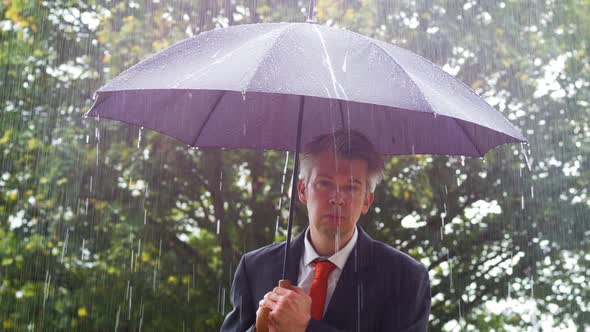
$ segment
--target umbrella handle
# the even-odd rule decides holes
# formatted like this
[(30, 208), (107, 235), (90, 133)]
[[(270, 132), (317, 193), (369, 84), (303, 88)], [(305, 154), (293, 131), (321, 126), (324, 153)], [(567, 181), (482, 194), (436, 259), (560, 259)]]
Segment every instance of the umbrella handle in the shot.
[[(267, 332), (269, 331), (268, 326), (268, 320), (270, 312), (270, 309), (266, 308), (260, 308), (259, 312), (256, 318), (256, 332)], [(291, 286), (291, 282), (288, 280), (279, 280), (278, 286), (284, 288), (288, 288)]]

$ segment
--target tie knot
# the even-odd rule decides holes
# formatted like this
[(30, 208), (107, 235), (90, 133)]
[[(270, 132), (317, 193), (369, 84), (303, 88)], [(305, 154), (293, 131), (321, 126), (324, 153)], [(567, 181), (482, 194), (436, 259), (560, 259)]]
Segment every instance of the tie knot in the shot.
[(336, 265), (331, 262), (332, 261), (326, 260), (320, 260), (316, 259), (311, 263), (315, 268), (316, 269), (315, 274), (315, 278), (324, 278), (326, 277), (335, 269)]

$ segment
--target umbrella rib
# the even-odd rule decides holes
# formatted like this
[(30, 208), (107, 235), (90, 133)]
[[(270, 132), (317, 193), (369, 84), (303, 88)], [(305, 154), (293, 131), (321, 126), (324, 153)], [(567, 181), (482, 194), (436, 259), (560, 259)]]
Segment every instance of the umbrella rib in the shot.
[(269, 54), (271, 51), (277, 44), (282, 38), (284, 34), (291, 26), (288, 24), (286, 24), (285, 27), (278, 35), (275, 40), (265, 53), (262, 59), (256, 66), (250, 78), (247, 82), (245, 88), (244, 86), (243, 91), (248, 91), (250, 84), (251, 83), (253, 78), (257, 75), (258, 71), (263, 63), (269, 58)]
[[(94, 116), (90, 114), (93, 109), (95, 109), (107, 99), (106, 97), (104, 98), (100, 98), (99, 99), (100, 95), (98, 92), (97, 95), (96, 99), (94, 103), (91, 107), (84, 115), (85, 116)], [(106, 92), (105, 94), (107, 94)], [(98, 113), (97, 115), (99, 115)]]
[(430, 108), (431, 113), (436, 113), (433, 108), (421, 87), (417, 84), (416, 83), (412, 77), (395, 59), (386, 49), (377, 44), (373, 39), (369, 38), (368, 39), (372, 45), (373, 45), (379, 50), (392, 60), (395, 65), (410, 79), (409, 82), (417, 88), (417, 89), (421, 94), (427, 104)]
[(192, 146), (196, 146), (196, 144), (202, 132), (207, 124), (213, 113), (217, 110), (218, 106), (225, 95), (226, 91), (224, 89), (222, 92), (215, 102), (212, 109), (211, 110), (204, 121), (203, 122), (196, 136), (191, 145)]
[(486, 153), (482, 153), (478, 146), (475, 143), (475, 142), (469, 133), (461, 123), (456, 118), (452, 118), (453, 120), (462, 131), (479, 155), (483, 157), (485, 154)]
[(343, 111), (343, 107), (342, 105), (343, 101), (339, 99), (338, 100), (340, 112), (340, 115), (342, 124), (342, 128), (348, 128), (346, 124), (345, 123), (344, 115)]

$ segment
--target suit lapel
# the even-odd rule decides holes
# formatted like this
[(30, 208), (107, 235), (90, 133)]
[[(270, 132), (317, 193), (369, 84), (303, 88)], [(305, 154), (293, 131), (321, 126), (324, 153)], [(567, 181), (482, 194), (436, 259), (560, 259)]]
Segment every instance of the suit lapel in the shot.
[(362, 310), (363, 286), (369, 282), (372, 275), (370, 272), (374, 267), (372, 260), (372, 239), (357, 225), (358, 235), (357, 242), (346, 263), (337, 284), (323, 319), (336, 325), (349, 326), (354, 326), (360, 328), (356, 323), (361, 321), (359, 316)]
[[(290, 281), (293, 285), (297, 285), (298, 280), (299, 264), (303, 250), (304, 242), (304, 238), (305, 230), (298, 235), (291, 241), (291, 245), (289, 253), (288, 265), (286, 269), (286, 279)], [(283, 245), (283, 250), (281, 250), (281, 256), (273, 266), (273, 277), (274, 287), (278, 285), (278, 281), (282, 279), (283, 276), (284, 252), (286, 245)]]

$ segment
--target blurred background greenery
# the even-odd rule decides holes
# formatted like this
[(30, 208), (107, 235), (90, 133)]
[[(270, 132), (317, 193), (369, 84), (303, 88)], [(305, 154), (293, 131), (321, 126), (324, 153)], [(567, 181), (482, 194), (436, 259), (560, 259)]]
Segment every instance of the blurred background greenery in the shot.
[[(93, 91), (125, 69), (157, 51), (203, 31), (230, 25), (260, 22), (305, 21), (308, 1), (278, 0), (123, 0), (2, 0), (0, 10), (0, 328), (9, 331), (215, 331), (231, 308), (229, 292), (234, 270), (242, 253), (284, 238), (290, 168), (284, 152), (195, 150), (164, 136), (119, 123), (81, 117), (91, 107)], [(369, 234), (421, 260), (430, 270), (433, 297), (430, 330), (455, 331), (590, 330), (590, 196), (590, 121), (590, 0), (419, 0), (321, 0), (317, 2), (317, 22), (351, 30), (404, 47), (428, 59), (459, 78), (524, 131), (531, 145), (499, 147), (480, 160), (441, 156), (408, 156), (387, 158), (385, 182), (378, 188), (373, 209), (359, 222)], [(296, 232), (307, 225), (304, 208), (296, 207)]]

